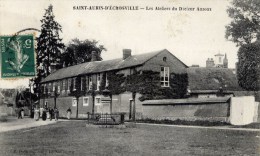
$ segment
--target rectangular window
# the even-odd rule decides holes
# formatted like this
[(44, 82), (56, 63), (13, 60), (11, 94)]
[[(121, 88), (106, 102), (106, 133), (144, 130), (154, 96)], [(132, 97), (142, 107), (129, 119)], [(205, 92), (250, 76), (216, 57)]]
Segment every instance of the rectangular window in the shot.
[(48, 88), (48, 93), (52, 92), (51, 91), (51, 83), (49, 83)]
[(101, 98), (99, 97), (95, 97), (95, 105), (101, 105)]
[(65, 91), (66, 90), (65, 86), (66, 88), (66, 80), (63, 80), (62, 83), (63, 87), (61, 88)]
[(87, 97), (83, 97), (83, 106), (88, 106), (89, 104), (89, 98)]
[(67, 91), (70, 91), (71, 83), (71, 79), (68, 79), (68, 82)]
[(84, 77), (81, 77), (81, 91), (85, 90), (84, 89), (84, 82), (83, 84), (84, 80)]
[(99, 72), (97, 75), (97, 89), (95, 90), (99, 90), (100, 86), (101, 78), (101, 76)]
[(161, 86), (164, 87), (169, 87), (169, 67), (161, 67), (160, 77), (162, 78), (160, 78), (161, 82)]
[(53, 82), (53, 86), (52, 91), (55, 92), (55, 88), (56, 82)]
[(76, 78), (73, 78), (73, 90), (76, 90)]
[(57, 93), (60, 93), (60, 84), (61, 83), (57, 82)]
[(62, 91), (63, 81), (61, 79), (59, 83), (60, 87), (60, 91)]
[(92, 78), (93, 77), (89, 76), (89, 90), (92, 90), (93, 85), (92, 87), (93, 84), (92, 83)]
[(86, 87), (85, 85), (87, 91), (89, 88), (89, 81), (88, 76), (85, 77), (85, 81)]
[(76, 98), (73, 98), (72, 101), (72, 106), (77, 106), (77, 102)]
[(106, 82), (105, 86), (108, 87), (109, 84), (108, 79), (108, 73), (106, 73), (106, 77), (105, 82)]

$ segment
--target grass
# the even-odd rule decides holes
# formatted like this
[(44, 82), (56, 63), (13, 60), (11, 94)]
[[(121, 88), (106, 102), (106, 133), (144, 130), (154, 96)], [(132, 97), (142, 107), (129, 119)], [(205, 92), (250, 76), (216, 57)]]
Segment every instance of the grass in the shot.
[(142, 123), (147, 123), (162, 124), (179, 125), (186, 125), (203, 126), (223, 126), (230, 125), (229, 123), (220, 121), (203, 121), (201, 120), (189, 121), (177, 119), (178, 120), (170, 120), (166, 119), (162, 120), (143, 119), (144, 120), (137, 120), (137, 122)]
[(260, 129), (260, 123), (251, 123), (251, 124), (239, 126), (233, 126), (231, 127), (238, 128), (247, 128)]
[(186, 128), (144, 125), (137, 125), (137, 128), (128, 128), (124, 129), (110, 128), (99, 128), (95, 126), (86, 126), (86, 121), (61, 121), (56, 124), (35, 128), (9, 132), (0, 133), (0, 145), (1, 149), (0, 154), (1, 156), (32, 155), (59, 155), (63, 156), (70, 155), (110, 155), (114, 156), (121, 155), (200, 155), (257, 155), (259, 147), (260, 141), (257, 137), (260, 133), (256, 132), (235, 131), (208, 129)]

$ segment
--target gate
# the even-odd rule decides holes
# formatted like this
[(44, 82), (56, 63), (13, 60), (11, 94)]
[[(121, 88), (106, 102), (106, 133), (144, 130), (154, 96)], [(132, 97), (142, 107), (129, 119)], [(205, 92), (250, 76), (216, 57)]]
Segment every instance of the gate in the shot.
[(94, 114), (88, 113), (88, 124), (103, 125), (115, 125), (124, 124), (124, 115), (126, 114), (122, 113), (114, 113), (110, 114), (106, 113), (98, 113)]

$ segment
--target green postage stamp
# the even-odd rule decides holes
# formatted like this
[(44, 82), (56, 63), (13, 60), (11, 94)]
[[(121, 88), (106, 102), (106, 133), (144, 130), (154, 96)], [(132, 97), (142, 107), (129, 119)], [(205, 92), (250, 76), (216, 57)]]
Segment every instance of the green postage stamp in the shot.
[(34, 36), (32, 35), (16, 35), (12, 36), (0, 36), (0, 43), (1, 63), (1, 77), (4, 78), (12, 78), (27, 77), (31, 77), (35, 76), (35, 55), (34, 40)]

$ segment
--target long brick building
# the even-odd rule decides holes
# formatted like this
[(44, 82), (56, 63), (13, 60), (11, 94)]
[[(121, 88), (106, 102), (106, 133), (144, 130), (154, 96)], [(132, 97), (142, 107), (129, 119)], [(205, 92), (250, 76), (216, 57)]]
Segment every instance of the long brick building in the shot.
[[(66, 116), (66, 111), (70, 106), (74, 118), (77, 113), (80, 118), (86, 116), (88, 112), (96, 112), (100, 113), (113, 112), (122, 112), (126, 113), (126, 118), (133, 116), (133, 109), (135, 109), (135, 114), (138, 119), (142, 116), (142, 104), (138, 99), (141, 95), (136, 93), (136, 99), (133, 101), (131, 92), (124, 92), (116, 95), (112, 95), (112, 104), (109, 103), (110, 97), (105, 97), (99, 89), (102, 81), (106, 81), (105, 84), (110, 83), (107, 79), (107, 73), (113, 71), (117, 73), (123, 74), (126, 76), (138, 72), (148, 70), (154, 71), (160, 73), (160, 81), (161, 87), (170, 87), (170, 73), (186, 73), (187, 66), (166, 49), (158, 51), (136, 55), (131, 55), (131, 49), (124, 49), (122, 58), (103, 61), (96, 61), (95, 52), (92, 53), (92, 61), (60, 69), (52, 73), (41, 82), (41, 96), (40, 103), (41, 107), (45, 106), (50, 107), (57, 107), (60, 111), (61, 116)], [(70, 95), (73, 90), (78, 90), (83, 91), (77, 102), (77, 97)], [(95, 95), (89, 93), (95, 89)], [(134, 101), (135, 105), (132, 105)]]

